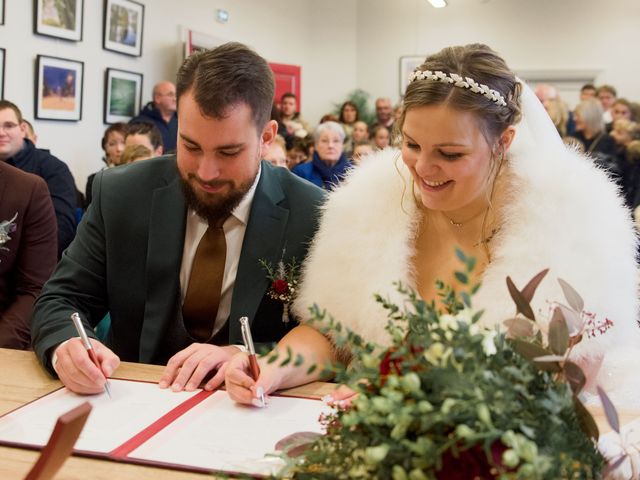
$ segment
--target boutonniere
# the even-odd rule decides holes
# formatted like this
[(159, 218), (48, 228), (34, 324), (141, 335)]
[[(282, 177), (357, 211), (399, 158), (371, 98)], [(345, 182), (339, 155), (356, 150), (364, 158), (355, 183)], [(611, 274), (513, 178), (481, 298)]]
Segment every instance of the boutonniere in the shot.
[(11, 239), (10, 234), (16, 230), (16, 225), (15, 221), (18, 215), (17, 211), (16, 214), (9, 220), (0, 221), (0, 250), (10, 250), (3, 245)]
[(293, 257), (290, 263), (284, 262), (284, 250), (283, 256), (274, 268), (271, 264), (262, 259), (258, 260), (267, 274), (267, 278), (271, 283), (267, 293), (269, 297), (283, 304), (283, 312), (282, 319), (283, 323), (289, 323), (289, 306), (293, 301), (297, 292), (299, 265)]

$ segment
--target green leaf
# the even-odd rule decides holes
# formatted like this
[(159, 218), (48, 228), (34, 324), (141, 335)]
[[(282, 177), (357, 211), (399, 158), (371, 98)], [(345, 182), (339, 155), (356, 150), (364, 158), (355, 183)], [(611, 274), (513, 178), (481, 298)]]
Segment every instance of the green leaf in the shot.
[(468, 277), (465, 273), (457, 271), (454, 274), (456, 279), (461, 283), (465, 285), (468, 284)]
[(590, 413), (578, 398), (575, 396), (573, 397), (576, 414), (580, 425), (584, 433), (591, 438), (597, 441), (599, 437), (599, 432), (598, 427), (595, 421)]
[(597, 391), (604, 409), (607, 420), (609, 424), (614, 431), (619, 434), (620, 432), (620, 427), (618, 414), (616, 409), (606, 393), (602, 388), (598, 386)]
[(559, 278), (558, 281), (563, 291), (565, 297), (567, 301), (572, 308), (578, 312), (582, 311), (584, 307), (584, 301), (574, 288), (569, 284), (565, 281)]
[(563, 366), (564, 373), (565, 377), (569, 383), (574, 395), (578, 395), (581, 391), (586, 383), (586, 377), (584, 373), (580, 367), (575, 363), (570, 361), (566, 361)]
[(522, 290), (522, 294), (529, 303), (530, 303), (538, 286), (542, 280), (546, 275), (549, 270), (548, 268), (543, 270), (534, 276), (527, 284)]
[(304, 363), (304, 359), (302, 355), (298, 353), (296, 356), (293, 366), (295, 367), (299, 367), (300, 366)]
[(508, 276), (506, 280), (509, 292), (516, 305), (517, 312), (521, 313), (526, 317), (534, 321), (535, 321), (535, 317), (530, 305), (526, 298), (522, 294), (517, 288), (509, 276)]
[(554, 353), (558, 355), (563, 355), (567, 350), (569, 343), (569, 333), (566, 321), (560, 308), (556, 307), (553, 312), (552, 319), (549, 325), (549, 346)]
[(308, 368), (307, 373), (307, 375), (309, 375), (313, 373), (318, 367), (317, 364), (313, 364)]

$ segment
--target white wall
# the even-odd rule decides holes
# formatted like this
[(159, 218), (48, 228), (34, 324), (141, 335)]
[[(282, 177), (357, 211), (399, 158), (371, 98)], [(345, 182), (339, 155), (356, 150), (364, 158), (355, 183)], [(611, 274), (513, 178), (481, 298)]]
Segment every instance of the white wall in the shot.
[[(34, 121), (34, 126), (39, 136), (38, 147), (49, 149), (70, 166), (79, 190), (84, 190), (86, 177), (102, 167), (100, 141), (105, 127), (103, 121), (104, 70), (108, 67), (144, 73), (143, 104), (150, 100), (153, 84), (165, 78), (172, 79), (181, 60), (180, 36), (181, 25), (225, 40), (234, 40), (249, 44), (269, 61), (302, 66), (302, 88), (303, 112), (312, 122), (324, 114), (333, 102), (339, 102), (349, 90), (355, 89), (355, 29), (356, 0), (329, 0), (324, 2), (289, 0), (136, 0), (146, 5), (142, 57), (130, 57), (102, 49), (103, 0), (85, 0), (83, 40), (76, 43), (33, 34), (33, 2), (29, 0), (6, 0), (5, 25), (0, 26), (0, 47), (6, 48), (5, 98), (18, 104), (27, 119), (34, 120), (34, 68), (36, 55), (41, 54), (85, 61), (85, 72), (82, 120), (78, 122)], [(215, 22), (215, 13), (218, 8), (228, 10), (230, 18), (226, 25)], [(330, 22), (337, 26), (337, 35), (330, 29), (316, 26)]]
[(495, 0), (447, 0), (449, 5), (442, 9), (435, 9), (425, 0), (359, 0), (357, 13), (358, 51), (358, 64), (357, 77), (360, 86), (375, 96), (389, 95), (398, 100), (399, 56), (431, 54), (446, 46), (476, 42), (486, 43), (501, 54), (513, 70), (597, 70), (596, 83), (611, 83), (617, 87), (620, 95), (636, 101), (640, 100), (639, 65), (637, 61), (636, 45), (640, 45), (640, 0)]
[[(640, 43), (640, 0), (449, 0), (447, 9), (435, 9), (424, 0), (139, 0), (145, 5), (144, 54), (140, 59), (102, 50), (102, 0), (85, 0), (85, 20), (83, 42), (73, 43), (32, 34), (33, 1), (29, 0), (6, 0), (5, 25), (0, 26), (0, 46), (7, 49), (4, 97), (18, 103), (28, 119), (33, 119), (34, 61), (37, 53), (85, 61), (83, 117), (80, 122), (35, 121), (35, 127), (40, 137), (39, 146), (47, 148), (69, 164), (79, 188), (83, 191), (86, 177), (101, 167), (100, 139), (102, 134), (104, 70), (109, 67), (144, 73), (143, 103), (149, 100), (153, 83), (165, 78), (173, 78), (180, 59), (179, 39), (180, 25), (226, 40), (236, 40), (249, 44), (271, 62), (302, 65), (302, 113), (313, 124), (349, 92), (359, 86), (375, 97), (385, 95), (399, 100), (399, 56), (432, 53), (447, 45), (484, 41), (502, 54), (513, 69), (589, 69), (598, 71), (597, 82), (615, 84), (622, 96), (640, 101), (640, 87), (636, 48)], [(216, 8), (226, 9), (231, 16), (227, 24), (215, 22)]]

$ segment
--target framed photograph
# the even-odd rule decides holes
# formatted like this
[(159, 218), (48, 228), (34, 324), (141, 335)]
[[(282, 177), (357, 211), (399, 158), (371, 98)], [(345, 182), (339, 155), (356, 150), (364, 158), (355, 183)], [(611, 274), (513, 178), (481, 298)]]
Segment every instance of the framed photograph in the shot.
[(127, 122), (137, 115), (139, 111), (141, 103), (143, 75), (139, 73), (125, 71), (111, 68), (107, 68), (105, 74), (104, 124), (112, 124), (118, 122)]
[(5, 11), (5, 0), (0, 0), (0, 25), (4, 25)]
[(134, 56), (141, 56), (142, 52), (143, 26), (144, 24), (144, 5), (132, 0), (105, 0), (103, 47), (104, 49)]
[(0, 48), (0, 99), (4, 99), (4, 81), (5, 61), (6, 51), (4, 48)]
[(35, 119), (42, 119), (72, 121), (80, 121), (82, 114), (82, 98), (84, 62), (41, 55), (38, 55), (36, 62)]
[(83, 12), (84, 0), (34, 0), (34, 33), (63, 39), (73, 41), (78, 41), (82, 40), (83, 21)]
[(422, 56), (404, 56), (400, 57), (400, 74), (399, 83), (400, 97), (402, 98), (408, 85), (408, 79), (410, 74), (419, 66), (425, 61), (427, 54)]

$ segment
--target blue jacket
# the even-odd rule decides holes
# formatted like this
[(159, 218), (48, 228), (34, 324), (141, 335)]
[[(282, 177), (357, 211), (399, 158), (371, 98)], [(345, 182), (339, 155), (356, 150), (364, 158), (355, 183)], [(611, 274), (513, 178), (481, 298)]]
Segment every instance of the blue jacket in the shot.
[(177, 114), (175, 112), (168, 123), (163, 119), (161, 113), (155, 106), (153, 102), (149, 102), (140, 112), (138, 116), (134, 117), (129, 123), (142, 122), (152, 123), (157, 127), (161, 134), (165, 153), (173, 153), (176, 149), (176, 144), (178, 124)]
[(24, 171), (39, 176), (45, 180), (52, 200), (56, 216), (58, 229), (58, 258), (74, 238), (76, 226), (75, 211), (77, 202), (76, 189), (74, 179), (66, 164), (45, 150), (36, 148), (30, 140), (25, 139), (23, 147), (15, 156), (8, 159), (7, 163)]
[(318, 153), (314, 152), (312, 161), (300, 164), (293, 168), (292, 172), (297, 175), (326, 190), (331, 190), (340, 183), (349, 170), (352, 165), (343, 152), (337, 163), (330, 167), (320, 159)]

